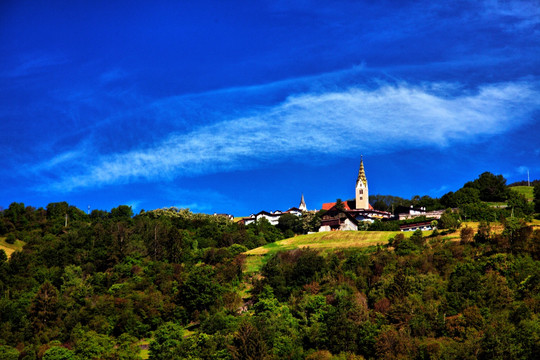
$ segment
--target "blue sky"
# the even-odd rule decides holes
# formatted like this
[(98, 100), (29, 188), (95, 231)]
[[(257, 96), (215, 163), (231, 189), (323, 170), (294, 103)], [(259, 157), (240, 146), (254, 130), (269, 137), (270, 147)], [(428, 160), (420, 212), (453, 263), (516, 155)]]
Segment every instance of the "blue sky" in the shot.
[(426, 194), (436, 197), (455, 190), (485, 171), (502, 174), (511, 182), (540, 176), (540, 4), (536, 1), (246, 1), (72, 1), (1, 1), (0, 5), (0, 207), (15, 201), (38, 207), (64, 200), (83, 209), (108, 209), (126, 203), (137, 211), (170, 206), (187, 207), (199, 213), (227, 212), (238, 215), (297, 206), (303, 192), (309, 209), (317, 209), (325, 202), (354, 197), (354, 187), (361, 153), (363, 156), (371, 194), (389, 194), (407, 197)]

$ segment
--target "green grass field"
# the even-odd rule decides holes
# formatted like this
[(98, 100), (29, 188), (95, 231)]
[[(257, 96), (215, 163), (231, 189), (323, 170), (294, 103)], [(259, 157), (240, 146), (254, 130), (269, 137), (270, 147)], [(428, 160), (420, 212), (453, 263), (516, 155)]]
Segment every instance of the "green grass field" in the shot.
[[(247, 255), (245, 273), (250, 274), (259, 271), (266, 262), (275, 253), (281, 251), (307, 247), (324, 251), (336, 249), (358, 248), (362, 248), (379, 245), (386, 245), (389, 239), (399, 233), (399, 231), (337, 231), (335, 232), (324, 232), (297, 236), (272, 243), (250, 250), (244, 253)], [(459, 240), (460, 236), (460, 229), (452, 233), (444, 235), (444, 238), (448, 240)], [(492, 231), (496, 233), (503, 231), (502, 225), (498, 223), (491, 223)], [(468, 226), (477, 231), (479, 222), (467, 222), (462, 224), (462, 227)], [(540, 225), (540, 220), (534, 220), (531, 225), (535, 227)], [(431, 230), (422, 232), (426, 237), (432, 234)], [(402, 232), (406, 237), (410, 237), (414, 232)]]
[[(324, 232), (297, 236), (272, 243), (247, 251), (246, 268), (245, 273), (250, 273), (257, 272), (272, 255), (279, 251), (290, 250), (307, 247), (314, 249), (323, 250), (353, 248), (362, 248), (372, 246), (387, 244), (389, 239), (399, 233), (399, 231), (339, 231), (335, 232)], [(404, 232), (405, 237), (411, 236), (413, 232)], [(425, 231), (424, 235), (429, 236), (432, 231)]]
[(528, 200), (532, 201), (534, 198), (533, 189), (535, 189), (531, 186), (513, 186), (515, 187), (510, 187), (510, 189), (524, 195)]
[(0, 249), (3, 249), (8, 257), (9, 258), (13, 252), (22, 250), (23, 247), (25, 243), (23, 241), (17, 240), (16, 240), (14, 244), (10, 244), (5, 241), (7, 239), (4, 237), (0, 237)]

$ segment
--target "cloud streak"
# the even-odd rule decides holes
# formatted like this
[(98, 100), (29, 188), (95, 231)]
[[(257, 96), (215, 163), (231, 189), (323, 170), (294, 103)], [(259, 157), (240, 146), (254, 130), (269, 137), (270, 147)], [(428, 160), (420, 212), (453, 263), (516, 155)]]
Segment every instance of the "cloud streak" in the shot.
[[(249, 110), (244, 114), (230, 115), (227, 119), (200, 126), (185, 133), (172, 133), (164, 140), (146, 148), (100, 156), (95, 159), (87, 159), (69, 170), (68, 175), (53, 181), (48, 188), (63, 190), (160, 179), (170, 180), (179, 176), (190, 176), (257, 167), (288, 161), (311, 162), (313, 158), (357, 156), (361, 152), (366, 154), (385, 153), (405, 148), (437, 147), (442, 148), (458, 143), (474, 141), (480, 137), (500, 134), (524, 124), (530, 120), (530, 116), (540, 108), (540, 92), (536, 83), (526, 82), (511, 82), (485, 85), (474, 91), (457, 91), (455, 85), (433, 84), (420, 86), (407, 83), (389, 85), (383, 84), (373, 90), (353, 86), (340, 90), (293, 95), (273, 106)], [(67, 153), (48, 163), (51, 168), (74, 155)]]

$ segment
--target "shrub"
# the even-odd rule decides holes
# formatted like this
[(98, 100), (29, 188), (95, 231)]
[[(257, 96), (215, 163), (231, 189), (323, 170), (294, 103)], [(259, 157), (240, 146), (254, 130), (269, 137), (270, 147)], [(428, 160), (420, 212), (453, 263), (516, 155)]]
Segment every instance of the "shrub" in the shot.
[(14, 244), (16, 241), (16, 236), (12, 233), (8, 234), (8, 235), (6, 239), (6, 242), (9, 244)]

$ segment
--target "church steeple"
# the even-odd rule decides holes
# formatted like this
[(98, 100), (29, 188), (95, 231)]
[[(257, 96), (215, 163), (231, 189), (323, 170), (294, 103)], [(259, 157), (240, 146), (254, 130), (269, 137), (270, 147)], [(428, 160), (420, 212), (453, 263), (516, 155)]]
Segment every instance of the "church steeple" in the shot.
[(361, 156), (361, 160), (360, 165), (355, 191), (356, 195), (356, 209), (369, 209), (369, 199), (367, 179), (365, 173), (363, 161), (363, 156)]
[(361, 155), (361, 159), (359, 171), (357, 181), (357, 186), (360, 181), (367, 187), (367, 181), (364, 168), (363, 159), (363, 155)]
[(305, 202), (303, 193), (302, 192), (301, 200), (300, 204), (298, 208), (303, 211), (307, 211), (307, 207)]

